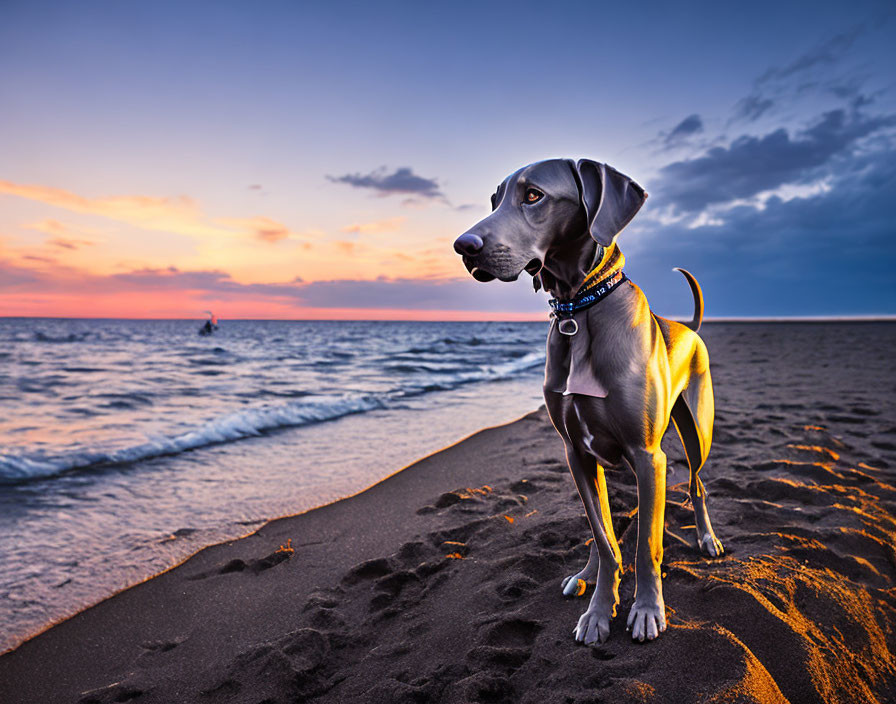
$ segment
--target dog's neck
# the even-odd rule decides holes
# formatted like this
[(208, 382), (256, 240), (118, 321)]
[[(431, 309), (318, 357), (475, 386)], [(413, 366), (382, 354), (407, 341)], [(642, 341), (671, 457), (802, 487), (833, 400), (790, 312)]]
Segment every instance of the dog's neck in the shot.
[(576, 242), (579, 246), (566, 248), (549, 253), (545, 258), (544, 266), (540, 274), (545, 291), (560, 300), (569, 300), (573, 298), (589, 275), (596, 272), (600, 276), (600, 269), (605, 268), (607, 263), (621, 256), (615, 243), (602, 250), (600, 261), (594, 261), (599, 256), (598, 245), (586, 233), (584, 242)]

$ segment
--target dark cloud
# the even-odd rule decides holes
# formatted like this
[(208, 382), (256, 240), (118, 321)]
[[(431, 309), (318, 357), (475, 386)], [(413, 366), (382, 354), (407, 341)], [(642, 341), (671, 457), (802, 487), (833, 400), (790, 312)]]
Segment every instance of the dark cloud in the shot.
[(673, 128), (669, 133), (664, 136), (664, 143), (668, 146), (673, 146), (693, 135), (703, 131), (703, 122), (698, 114), (692, 114), (684, 119)]
[(735, 104), (730, 122), (741, 120), (752, 122), (757, 120), (787, 97), (820, 89), (841, 97), (852, 97), (858, 93), (862, 78), (853, 75), (847, 79), (831, 76), (832, 68), (839, 64), (858, 38), (866, 29), (860, 25), (825, 40), (786, 65), (770, 67), (754, 81), (753, 91)]
[(426, 198), (439, 198), (443, 197), (436, 180), (422, 177), (413, 173), (412, 169), (407, 167), (398, 168), (390, 174), (385, 166), (366, 174), (348, 174), (341, 176), (327, 176), (328, 180), (337, 183), (342, 183), (358, 188), (365, 188), (373, 190), (383, 195), (403, 194)]
[(227, 272), (216, 270), (183, 271), (175, 267), (161, 268), (146, 268), (108, 276), (94, 275), (70, 269), (41, 272), (0, 260), (0, 291), (10, 293), (37, 293), (41, 294), (74, 292), (93, 295), (117, 295), (127, 292), (179, 291), (188, 299), (244, 302), (252, 301), (294, 304), (299, 314), (304, 307), (329, 308), (439, 310), (503, 312), (546, 312), (544, 296), (534, 293), (529, 278), (510, 285), (485, 285), (467, 277), (458, 259), (459, 278), (438, 280), (418, 279), (335, 280), (331, 281), (305, 282), (299, 277), (284, 283), (241, 283), (233, 280)]
[(775, 103), (773, 99), (757, 94), (751, 94), (740, 100), (736, 105), (734, 111), (734, 119), (744, 119), (752, 122), (759, 118), (773, 107)]
[(823, 114), (812, 126), (792, 137), (783, 127), (761, 137), (745, 135), (737, 138), (727, 147), (716, 147), (696, 158), (670, 163), (660, 170), (658, 180), (652, 184), (651, 192), (662, 202), (683, 213), (697, 213), (708, 206), (751, 197), (761, 192), (775, 189), (785, 184), (807, 184), (828, 174), (835, 159), (850, 154), (858, 141), (896, 123), (896, 115), (868, 116), (859, 111), (832, 110)]
[[(0, 261), (0, 290), (10, 291), (33, 288), (35, 285), (39, 285), (42, 278), (40, 274), (30, 269), (15, 265), (9, 262)], [(33, 260), (48, 262), (53, 262), (49, 258), (26, 256), (22, 258)]]
[(854, 43), (857, 38), (864, 32), (864, 26), (860, 25), (825, 40), (787, 65), (767, 69), (756, 81), (757, 85), (761, 85), (809, 72), (820, 66), (829, 66), (837, 62)]
[(531, 283), (526, 276), (524, 280), (511, 285), (497, 283), (493, 286), (479, 283), (469, 279), (435, 281), (418, 279), (378, 279), (370, 281), (339, 281), (317, 282), (306, 285), (302, 292), (302, 299), (305, 305), (323, 308), (361, 308), (368, 309), (385, 308), (394, 309), (532, 312), (547, 311), (543, 296), (533, 293)]
[(879, 315), (896, 313), (896, 288), (893, 273), (896, 269), (896, 198), (896, 150), (890, 148), (845, 160), (831, 178), (830, 190), (808, 197), (785, 201), (773, 196), (762, 210), (745, 205), (725, 212), (724, 222), (696, 228), (680, 224), (662, 226), (636, 220), (620, 241), (624, 249), (629, 241), (627, 273), (645, 290), (658, 314), (687, 315), (692, 305), (686, 285), (668, 268), (682, 265), (698, 277), (706, 298), (708, 316)]

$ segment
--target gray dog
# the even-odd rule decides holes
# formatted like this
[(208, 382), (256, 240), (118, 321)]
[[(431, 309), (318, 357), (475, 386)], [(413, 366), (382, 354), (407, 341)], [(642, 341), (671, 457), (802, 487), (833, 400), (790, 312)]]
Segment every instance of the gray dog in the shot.
[(671, 418), (677, 429), (691, 469), (689, 487), (700, 550), (710, 556), (720, 556), (724, 549), (714, 533), (707, 510), (705, 489), (698, 475), (711, 446), (714, 406), (707, 349), (698, 335), (704, 304), (697, 280), (682, 269), (695, 297), (695, 317), (688, 326), (652, 314), (645, 296), (622, 272), (623, 258), (614, 241), (640, 208), (648, 195), (636, 182), (606, 165), (589, 160), (552, 159), (527, 166), (508, 176), (492, 197), (493, 212), (453, 243), (474, 279), (513, 281), (525, 270), (552, 295), (553, 320), (548, 337), (544, 395), (551, 420), (564, 442), (567, 460), (593, 534), (589, 561), (579, 573), (566, 577), (562, 585), (564, 595), (583, 595), (587, 584), (595, 582), (594, 594), (574, 631), (576, 639), (589, 644), (606, 641), (619, 599), (621, 556), (613, 529), (603, 469), (626, 463), (636, 474), (638, 502), (635, 599), (627, 621), (634, 640), (652, 640), (666, 628), (660, 569), (663, 553), (666, 458), (659, 445)]

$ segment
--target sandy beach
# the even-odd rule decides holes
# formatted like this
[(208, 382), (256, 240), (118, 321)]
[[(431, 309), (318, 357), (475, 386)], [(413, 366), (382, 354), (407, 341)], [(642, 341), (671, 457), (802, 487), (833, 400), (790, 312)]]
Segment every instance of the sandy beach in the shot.
[(611, 506), (625, 561), (621, 607), (608, 642), (596, 648), (576, 645), (571, 632), (588, 598), (564, 599), (559, 588), (563, 577), (578, 570), (587, 558), (587, 524), (562, 456), (562, 447), (542, 408), (506, 426), (484, 430), (412, 465), (356, 496), (298, 515), (271, 522), (247, 538), (209, 547), (174, 569), (118, 594), (33, 638), (0, 659), (0, 698), (4, 703), (107, 702), (606, 702), (887, 702), (896, 699), (896, 386), (890, 357), (896, 338), (894, 323), (708, 325), (702, 333), (710, 349), (717, 403), (715, 442), (703, 473), (715, 527), (727, 550), (721, 560), (703, 558), (695, 545), (683, 454), (674, 433), (663, 443), (670, 463), (665, 532), (664, 588), (669, 630), (652, 644), (634, 644), (623, 627), (633, 596), (632, 561), (636, 527), (634, 477), (626, 470), (607, 475)]

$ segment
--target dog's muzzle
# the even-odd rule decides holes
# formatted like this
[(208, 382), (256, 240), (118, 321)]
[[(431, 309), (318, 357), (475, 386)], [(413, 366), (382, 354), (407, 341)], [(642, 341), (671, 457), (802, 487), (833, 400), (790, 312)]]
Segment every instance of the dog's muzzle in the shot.
[(473, 262), (469, 257), (465, 256), (463, 258), (464, 264), (468, 271), (474, 279), (480, 282), (489, 282), (495, 279), (497, 277), (475, 264)]

